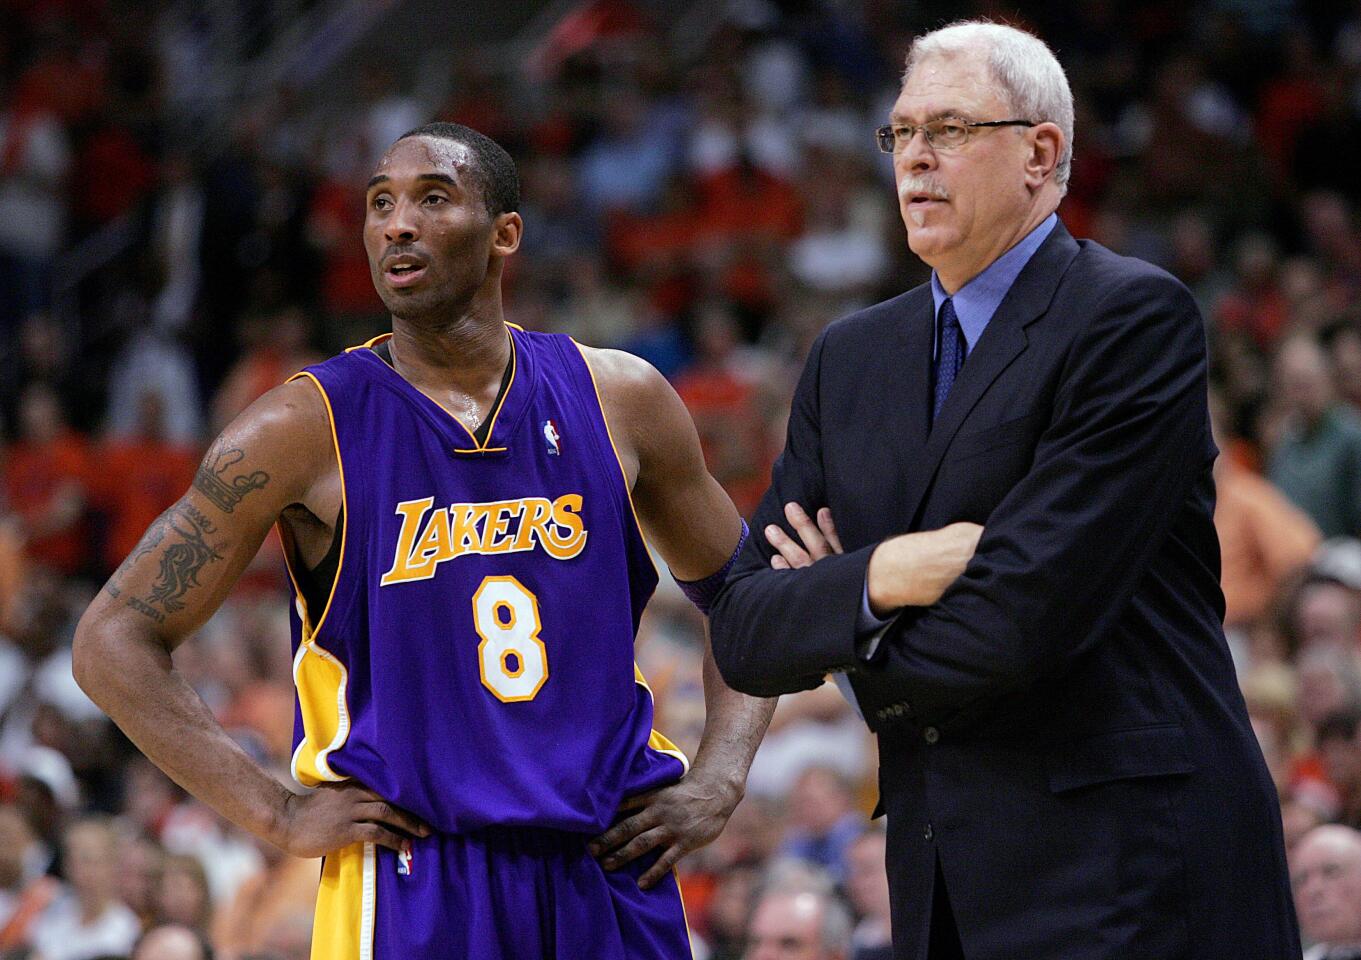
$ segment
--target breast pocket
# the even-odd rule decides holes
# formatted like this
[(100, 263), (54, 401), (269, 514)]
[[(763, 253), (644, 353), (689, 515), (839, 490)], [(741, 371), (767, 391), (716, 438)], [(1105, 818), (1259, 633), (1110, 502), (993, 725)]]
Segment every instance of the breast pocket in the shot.
[(1033, 445), (1043, 424), (1041, 413), (1033, 412), (1006, 421), (998, 425), (983, 428), (956, 435), (948, 447), (947, 458), (955, 463), (979, 457), (1006, 448), (1028, 443)]

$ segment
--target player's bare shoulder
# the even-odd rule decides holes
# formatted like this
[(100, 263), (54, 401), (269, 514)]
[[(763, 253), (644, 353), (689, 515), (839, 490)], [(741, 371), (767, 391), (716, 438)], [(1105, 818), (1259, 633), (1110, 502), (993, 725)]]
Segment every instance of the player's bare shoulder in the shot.
[(633, 481), (641, 474), (644, 479), (680, 470), (688, 473), (704, 469), (696, 431), (688, 411), (670, 383), (647, 361), (623, 351), (582, 346), (582, 352), (593, 373), (618, 451)]
[(640, 467), (655, 459), (658, 452), (685, 439), (685, 431), (694, 431), (688, 414), (672, 387), (656, 368), (641, 358), (621, 350), (587, 347), (582, 345), (581, 350), (592, 372), (618, 453), (623, 460), (631, 482), (636, 480)]
[(257, 499), (269, 502), (276, 511), (289, 503), (303, 500), (314, 487), (336, 471), (330, 419), (320, 391), (305, 377), (277, 386), (260, 397), (230, 423), (215, 440), (198, 469), (193, 488), (225, 514), (233, 514), (246, 497), (257, 491), (269, 491)]

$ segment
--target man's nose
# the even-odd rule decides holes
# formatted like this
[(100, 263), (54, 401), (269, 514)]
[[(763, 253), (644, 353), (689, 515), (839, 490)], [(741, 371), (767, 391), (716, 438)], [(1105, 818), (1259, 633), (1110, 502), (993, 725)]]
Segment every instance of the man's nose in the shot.
[(934, 150), (927, 140), (924, 129), (913, 130), (912, 138), (904, 145), (899, 154), (899, 164), (910, 173), (920, 173), (934, 168), (937, 164), (937, 157)]
[(391, 243), (407, 243), (412, 242), (419, 238), (419, 225), (416, 206), (404, 199), (398, 199), (391, 214), (384, 225), (384, 231), (385, 239)]

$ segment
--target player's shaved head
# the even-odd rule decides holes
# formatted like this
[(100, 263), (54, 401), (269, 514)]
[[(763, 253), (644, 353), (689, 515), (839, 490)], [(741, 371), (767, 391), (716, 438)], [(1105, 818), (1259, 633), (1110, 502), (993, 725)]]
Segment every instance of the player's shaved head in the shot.
[(449, 122), (433, 122), (404, 133), (396, 142), (414, 137), (429, 137), (460, 143), (467, 147), (472, 158), (472, 169), (478, 181), (489, 214), (493, 217), (505, 212), (519, 210), (520, 192), (518, 175), (514, 162), (506, 150), (495, 141), (481, 133), (463, 125)]

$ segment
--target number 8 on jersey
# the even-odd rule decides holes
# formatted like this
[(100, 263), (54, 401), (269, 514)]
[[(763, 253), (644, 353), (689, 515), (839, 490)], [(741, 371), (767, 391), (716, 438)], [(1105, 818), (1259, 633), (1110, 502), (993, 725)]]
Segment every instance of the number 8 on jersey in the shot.
[(486, 576), (472, 596), (474, 628), (481, 639), (478, 649), (481, 682), (502, 702), (532, 701), (548, 678), (547, 651), (539, 635), (541, 627), (537, 597), (513, 576)]

